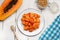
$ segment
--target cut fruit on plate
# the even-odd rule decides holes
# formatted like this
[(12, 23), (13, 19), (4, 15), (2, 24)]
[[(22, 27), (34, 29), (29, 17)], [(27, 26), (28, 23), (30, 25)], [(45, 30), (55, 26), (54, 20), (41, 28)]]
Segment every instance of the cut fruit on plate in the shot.
[(24, 27), (24, 30), (27, 31), (32, 32), (37, 29), (39, 28), (40, 20), (40, 15), (36, 14), (38, 13), (28, 12), (30, 13), (23, 14), (21, 19), (20, 19)]
[[(31, 8), (27, 8), (29, 9), (26, 9), (19, 14), (17, 20), (17, 25), (18, 29), (23, 35), (28, 36), (30, 37), (35, 36), (39, 34), (43, 31), (45, 23), (43, 16), (41, 13), (41, 11)], [(21, 19), (24, 13), (25, 14), (30, 13), (28, 12), (32, 12), (39, 15), (40, 17), (39, 21), (40, 19), (39, 28), (31, 32), (24, 30), (24, 25), (22, 24)], [(32, 29), (31, 28), (31, 30), (32, 30)]]
[(0, 20), (3, 21), (4, 20), (15, 12), (22, 4), (22, 1), (24, 0), (4, 0), (4, 1), (0, 7)]

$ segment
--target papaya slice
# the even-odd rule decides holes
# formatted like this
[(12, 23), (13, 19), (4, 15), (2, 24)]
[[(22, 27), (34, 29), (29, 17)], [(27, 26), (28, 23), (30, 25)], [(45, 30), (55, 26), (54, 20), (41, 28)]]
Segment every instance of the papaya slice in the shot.
[(4, 0), (4, 1), (0, 7), (0, 21), (3, 21), (4, 20), (14, 13), (21, 5), (23, 0)]

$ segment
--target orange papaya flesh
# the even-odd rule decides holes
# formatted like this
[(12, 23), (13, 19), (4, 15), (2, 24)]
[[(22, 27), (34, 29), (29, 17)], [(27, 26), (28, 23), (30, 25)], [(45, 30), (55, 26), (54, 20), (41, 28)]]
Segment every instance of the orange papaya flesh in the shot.
[[(18, 0), (13, 6), (12, 4), (10, 9), (9, 7), (10, 6), (8, 6), (10, 2), (12, 1), (8, 0), (10, 1), (6, 0), (2, 3), (2, 4), (0, 8), (0, 21), (3, 21), (4, 20), (14, 13), (21, 5), (23, 0)], [(7, 8), (8, 7), (9, 9), (6, 9), (6, 12), (4, 12), (5, 8)]]
[(1, 6), (3, 10), (12, 0), (4, 0), (4, 1)]

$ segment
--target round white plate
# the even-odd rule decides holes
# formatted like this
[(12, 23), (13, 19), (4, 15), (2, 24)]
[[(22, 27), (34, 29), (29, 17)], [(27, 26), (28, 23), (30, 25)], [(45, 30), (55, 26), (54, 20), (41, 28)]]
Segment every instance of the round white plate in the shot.
[[(35, 9), (30, 8), (28, 9), (27, 9), (20, 13), (17, 19), (17, 24), (19, 31), (23, 34), (27, 36), (35, 36), (39, 34), (43, 31), (44, 27), (44, 23), (45, 25), (43, 15), (40, 13), (42, 12)], [(34, 32), (25, 31), (23, 27), (24, 27), (21, 21), (22, 15), (26, 13), (30, 13), (28, 12), (33, 12), (39, 14), (40, 16), (40, 23), (39, 28), (33, 31)]]

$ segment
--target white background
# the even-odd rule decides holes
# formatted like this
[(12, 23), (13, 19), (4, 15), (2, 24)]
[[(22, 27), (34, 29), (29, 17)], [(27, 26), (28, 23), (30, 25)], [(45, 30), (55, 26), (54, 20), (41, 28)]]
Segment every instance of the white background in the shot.
[[(12, 31), (10, 30), (10, 26), (13, 25), (15, 25), (15, 17), (16, 11), (15, 13), (5, 20), (3, 26), (3, 30), (2, 27), (2, 22), (0, 22), (0, 40), (14, 40), (14, 36)], [(60, 14), (60, 9), (58, 13), (54, 14), (49, 11), (49, 8), (46, 8), (42, 13), (45, 19), (45, 27), (49, 26), (54, 20), (56, 17), (56, 16)], [(35, 1), (37, 0), (23, 0), (23, 2), (21, 6), (17, 11), (17, 15), (18, 17), (19, 13), (28, 8), (31, 8), (38, 9), (37, 5), (36, 7), (36, 2)], [(18, 28), (16, 34), (19, 40), (29, 40), (27, 39), (28, 37), (26, 36), (25, 36), (18, 31)], [(38, 39), (40, 35), (38, 35), (34, 37), (29, 37), (29, 39), (30, 40), (38, 40)], [(54, 0), (59, 6), (60, 8), (60, 0)], [(0, 0), (0, 5), (1, 5), (4, 0)], [(53, 0), (48, 0), (51, 2), (53, 2)]]

